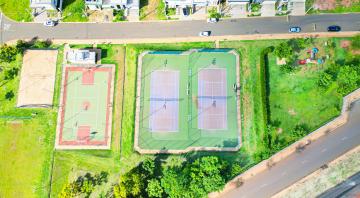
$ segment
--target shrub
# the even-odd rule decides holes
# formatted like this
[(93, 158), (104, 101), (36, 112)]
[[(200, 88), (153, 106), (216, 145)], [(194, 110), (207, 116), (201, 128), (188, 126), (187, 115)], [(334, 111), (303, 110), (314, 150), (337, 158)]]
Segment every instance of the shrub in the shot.
[(356, 35), (352, 40), (351, 47), (354, 49), (360, 49), (360, 34)]
[(4, 44), (0, 48), (0, 61), (3, 62), (10, 62), (15, 60), (16, 58), (17, 52), (18, 54), (18, 49), (15, 47)]
[(274, 51), (274, 53), (277, 57), (282, 58), (290, 58), (293, 53), (292, 47), (288, 44), (289, 43), (284, 42), (282, 43), (281, 43), (277, 46), (276, 47)]
[(122, 10), (114, 10), (114, 15), (113, 22), (116, 22), (125, 21), (125, 19), (124, 10), (120, 9)]
[(5, 99), (9, 100), (9, 101), (13, 99), (15, 95), (13, 91), (11, 90), (12, 91), (8, 91), (5, 95)]
[(217, 9), (215, 8), (211, 8), (211, 10), (210, 8), (208, 12), (209, 14), (209, 18), (221, 18), (221, 14), (217, 12)]
[(332, 76), (333, 75), (328, 74), (330, 73), (325, 72), (323, 73), (321, 73), (318, 81), (318, 85), (321, 87), (326, 88), (330, 86), (330, 85), (334, 80)]
[(359, 84), (359, 75), (354, 68), (355, 67), (348, 66), (344, 66), (342, 67), (341, 67), (337, 76), (338, 88), (338, 92), (343, 95), (345, 95), (352, 91), (356, 89), (358, 84)]

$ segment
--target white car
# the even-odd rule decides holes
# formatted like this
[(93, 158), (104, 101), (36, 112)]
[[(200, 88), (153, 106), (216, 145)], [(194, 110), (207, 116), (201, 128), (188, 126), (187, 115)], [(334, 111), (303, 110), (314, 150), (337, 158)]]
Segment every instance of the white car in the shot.
[(301, 32), (301, 28), (299, 27), (290, 27), (289, 30), (290, 33), (297, 33)]
[(209, 23), (216, 23), (220, 20), (217, 18), (208, 18), (207, 21)]
[(44, 26), (53, 27), (56, 25), (56, 22), (50, 19), (49, 19), (44, 22)]
[(211, 32), (212, 31), (203, 31), (199, 33), (199, 36), (203, 37), (207, 37), (210, 36)]

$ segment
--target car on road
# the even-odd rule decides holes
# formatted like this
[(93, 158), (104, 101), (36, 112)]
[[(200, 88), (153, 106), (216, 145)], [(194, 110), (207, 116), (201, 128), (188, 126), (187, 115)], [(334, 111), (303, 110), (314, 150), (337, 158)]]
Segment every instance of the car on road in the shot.
[(53, 27), (57, 24), (56, 23), (54, 20), (49, 19), (44, 22), (44, 26)]
[(297, 33), (301, 32), (301, 28), (299, 27), (290, 27), (289, 30), (290, 33)]
[(207, 37), (211, 35), (211, 31), (203, 31), (199, 33), (199, 36), (203, 37)]
[(217, 18), (208, 18), (207, 21), (209, 23), (216, 23), (220, 20)]
[(337, 32), (341, 31), (341, 27), (337, 25), (333, 25), (331, 26), (330, 26), (326, 29), (330, 32)]

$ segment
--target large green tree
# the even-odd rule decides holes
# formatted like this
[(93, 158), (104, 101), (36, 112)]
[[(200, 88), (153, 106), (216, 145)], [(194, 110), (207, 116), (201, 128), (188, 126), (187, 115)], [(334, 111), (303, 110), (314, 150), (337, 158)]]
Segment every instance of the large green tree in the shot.
[(274, 52), (277, 57), (282, 58), (290, 58), (292, 56), (293, 52), (292, 48), (288, 43), (284, 42), (282, 43), (281, 43), (276, 47), (275, 48)]
[(148, 181), (148, 185), (147, 186), (146, 191), (149, 197), (161, 198), (163, 193), (163, 188), (162, 188), (160, 183), (159, 180), (155, 179), (152, 179)]
[(15, 47), (4, 44), (0, 48), (0, 61), (3, 62), (10, 62), (15, 60), (16, 58), (17, 52), (18, 54), (18, 49)]

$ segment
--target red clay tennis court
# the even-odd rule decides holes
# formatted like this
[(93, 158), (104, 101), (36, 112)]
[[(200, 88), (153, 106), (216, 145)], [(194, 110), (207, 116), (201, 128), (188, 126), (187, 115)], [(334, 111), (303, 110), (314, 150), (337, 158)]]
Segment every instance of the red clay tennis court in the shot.
[(155, 70), (151, 73), (150, 86), (150, 119), (149, 126), (151, 132), (174, 132), (178, 131), (178, 127), (179, 97), (179, 71), (171, 70)]
[(63, 76), (61, 103), (59, 112), (56, 147), (62, 149), (74, 149), (79, 148), (84, 149), (105, 149), (110, 147), (111, 129), (112, 101), (113, 89), (114, 67), (113, 65), (102, 65), (100, 66), (87, 67), (83, 66), (65, 66)]
[(227, 129), (227, 94), (226, 87), (227, 89), (226, 73), (226, 69), (222, 68), (208, 68), (204, 69), (200, 69), (198, 75), (198, 128), (205, 130), (212, 130)]

